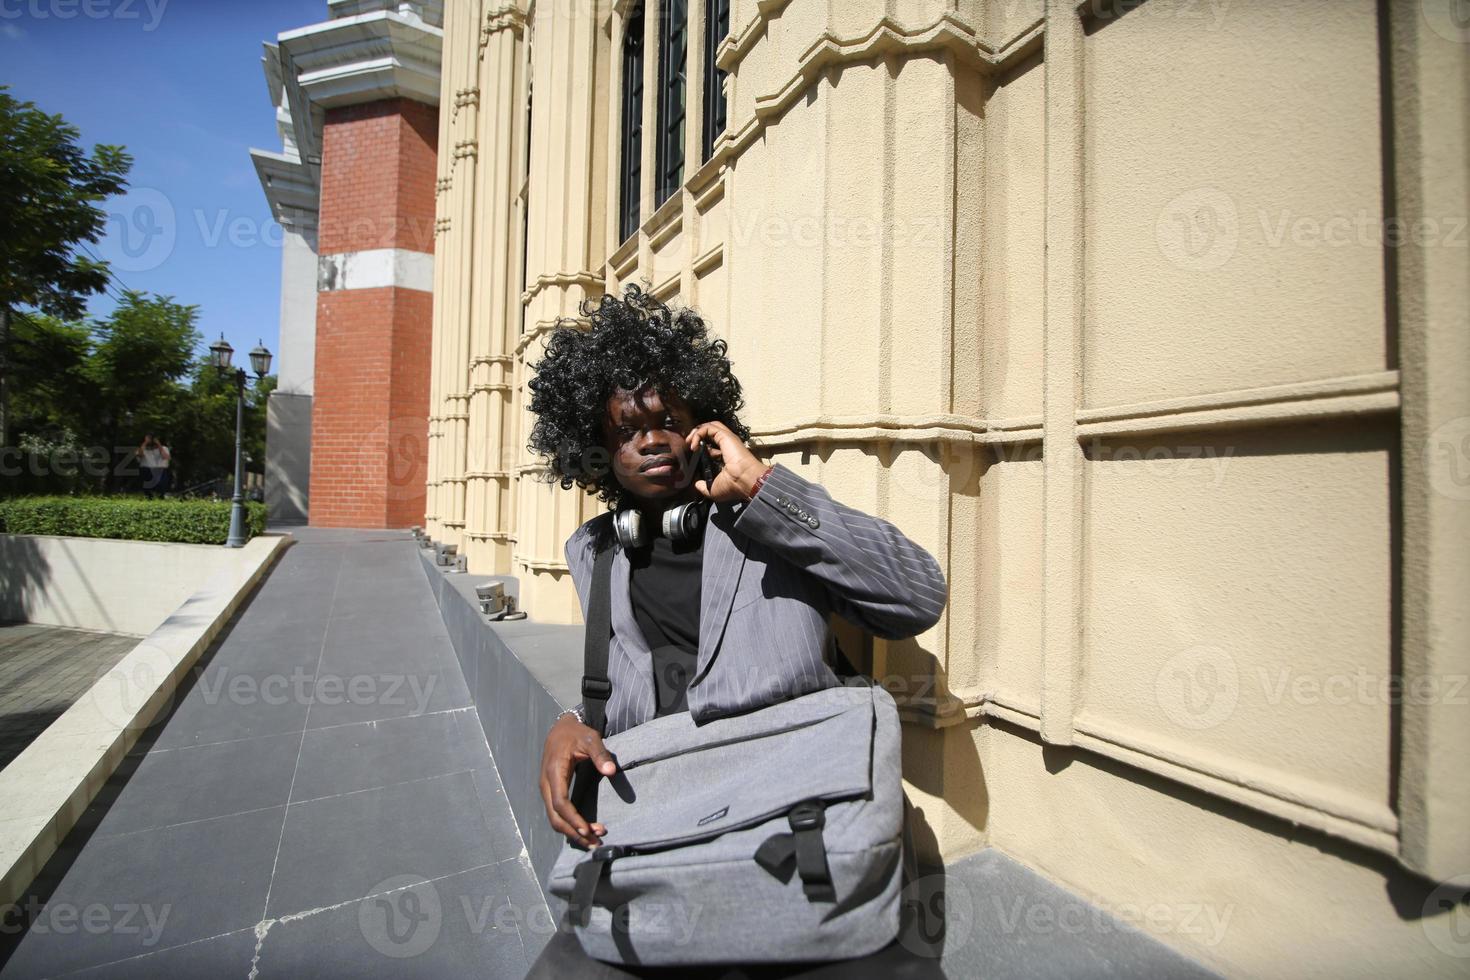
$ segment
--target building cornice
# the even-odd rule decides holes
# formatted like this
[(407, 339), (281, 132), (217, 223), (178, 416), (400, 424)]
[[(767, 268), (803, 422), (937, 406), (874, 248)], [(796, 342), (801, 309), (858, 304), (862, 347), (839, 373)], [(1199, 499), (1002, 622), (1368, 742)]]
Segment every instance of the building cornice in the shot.
[(252, 149), (251, 154), (260, 181), (277, 221), (290, 210), (316, 211), (319, 207), (321, 136), (326, 110), (402, 97), (432, 106), (438, 106), (443, 38), (441, 2), (425, 2), (389, 6), (382, 0), (332, 0), (329, 7), (335, 17), (328, 21), (281, 33), (276, 42), (264, 45), (263, 67), (283, 146), (281, 153)]
[(379, 11), (346, 17), (280, 34), (279, 44), (290, 56), (297, 70), (296, 81), (315, 107), (332, 108), (392, 98), (408, 98), (433, 106), (438, 106), (443, 30), (417, 18), (392, 11)]
[(308, 170), (297, 157), (253, 148), (250, 153), (259, 180), (269, 202), (274, 219), (283, 226), (292, 222), (291, 212), (317, 212), (319, 208), (319, 183), (313, 180)]
[(406, 4), (400, 0), (328, 0), (328, 8), (333, 20), (380, 10), (396, 10), (403, 7), (409, 8), (422, 20), (436, 27), (442, 27), (444, 0), (410, 0)]

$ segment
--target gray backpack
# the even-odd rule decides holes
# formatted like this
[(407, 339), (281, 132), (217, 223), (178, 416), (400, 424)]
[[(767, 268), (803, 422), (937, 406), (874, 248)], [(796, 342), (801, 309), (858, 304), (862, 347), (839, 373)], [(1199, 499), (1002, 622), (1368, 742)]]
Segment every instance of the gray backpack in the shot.
[[(696, 726), (688, 712), (656, 718), (605, 739), (620, 768), (613, 777), (603, 777), (585, 763), (578, 767), (572, 797), (582, 815), (608, 827), (602, 844), (591, 852), (565, 843), (547, 882), (549, 892), (568, 902), (568, 918), (588, 956), (623, 965), (674, 965), (843, 959), (868, 954), (890, 943), (898, 933), (905, 850), (899, 719), (893, 699), (884, 689), (862, 680)], [(597, 555), (589, 604), (583, 693), (589, 724), (601, 731), (611, 686), (606, 673), (610, 620), (610, 548)]]

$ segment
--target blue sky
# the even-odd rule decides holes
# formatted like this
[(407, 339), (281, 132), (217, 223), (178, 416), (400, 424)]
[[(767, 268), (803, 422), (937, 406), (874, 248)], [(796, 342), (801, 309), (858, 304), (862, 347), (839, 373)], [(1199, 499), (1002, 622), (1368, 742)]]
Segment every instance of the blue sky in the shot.
[[(134, 158), (128, 196), (110, 201), (108, 237), (96, 250), (112, 263), (116, 277), (129, 288), (166, 295), (198, 307), (198, 324), (206, 346), (223, 332), (241, 358), (259, 340), (278, 352), (280, 236), (250, 161), (249, 147), (281, 150), (261, 63), (261, 44), (281, 32), (327, 19), (326, 0), (0, 0), (0, 84), (8, 85), (13, 96), (64, 117), (80, 129), (82, 144), (121, 143)], [(105, 315), (116, 304), (110, 295), (99, 295), (89, 304), (93, 315)]]

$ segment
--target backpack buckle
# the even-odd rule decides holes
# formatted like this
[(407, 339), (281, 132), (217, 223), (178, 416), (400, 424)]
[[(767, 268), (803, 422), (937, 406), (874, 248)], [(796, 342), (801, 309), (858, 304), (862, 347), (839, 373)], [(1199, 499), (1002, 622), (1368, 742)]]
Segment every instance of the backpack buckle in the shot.
[(603, 863), (612, 861), (626, 855), (627, 847), (620, 845), (600, 845), (591, 851), (590, 861)]
[(609, 698), (612, 691), (612, 685), (610, 680), (606, 678), (597, 678), (584, 676), (581, 685), (581, 692), (584, 699), (591, 699), (605, 701)]
[(792, 808), (788, 814), (788, 822), (793, 831), (800, 831), (819, 830), (825, 826), (824, 806), (820, 803), (815, 801), (803, 801)]

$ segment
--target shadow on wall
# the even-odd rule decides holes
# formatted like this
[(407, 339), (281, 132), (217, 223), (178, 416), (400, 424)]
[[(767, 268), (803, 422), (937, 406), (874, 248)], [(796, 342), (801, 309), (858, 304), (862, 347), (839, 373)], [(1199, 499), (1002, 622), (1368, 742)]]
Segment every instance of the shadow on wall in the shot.
[(0, 621), (29, 622), (34, 602), (33, 597), (45, 590), (52, 579), (50, 564), (34, 540), (23, 536), (0, 535)]
[(311, 450), (310, 440), (312, 399), (308, 396), (277, 392), (271, 393), (267, 406), (266, 501), (271, 527), (306, 524), (308, 517), (308, 496)]

